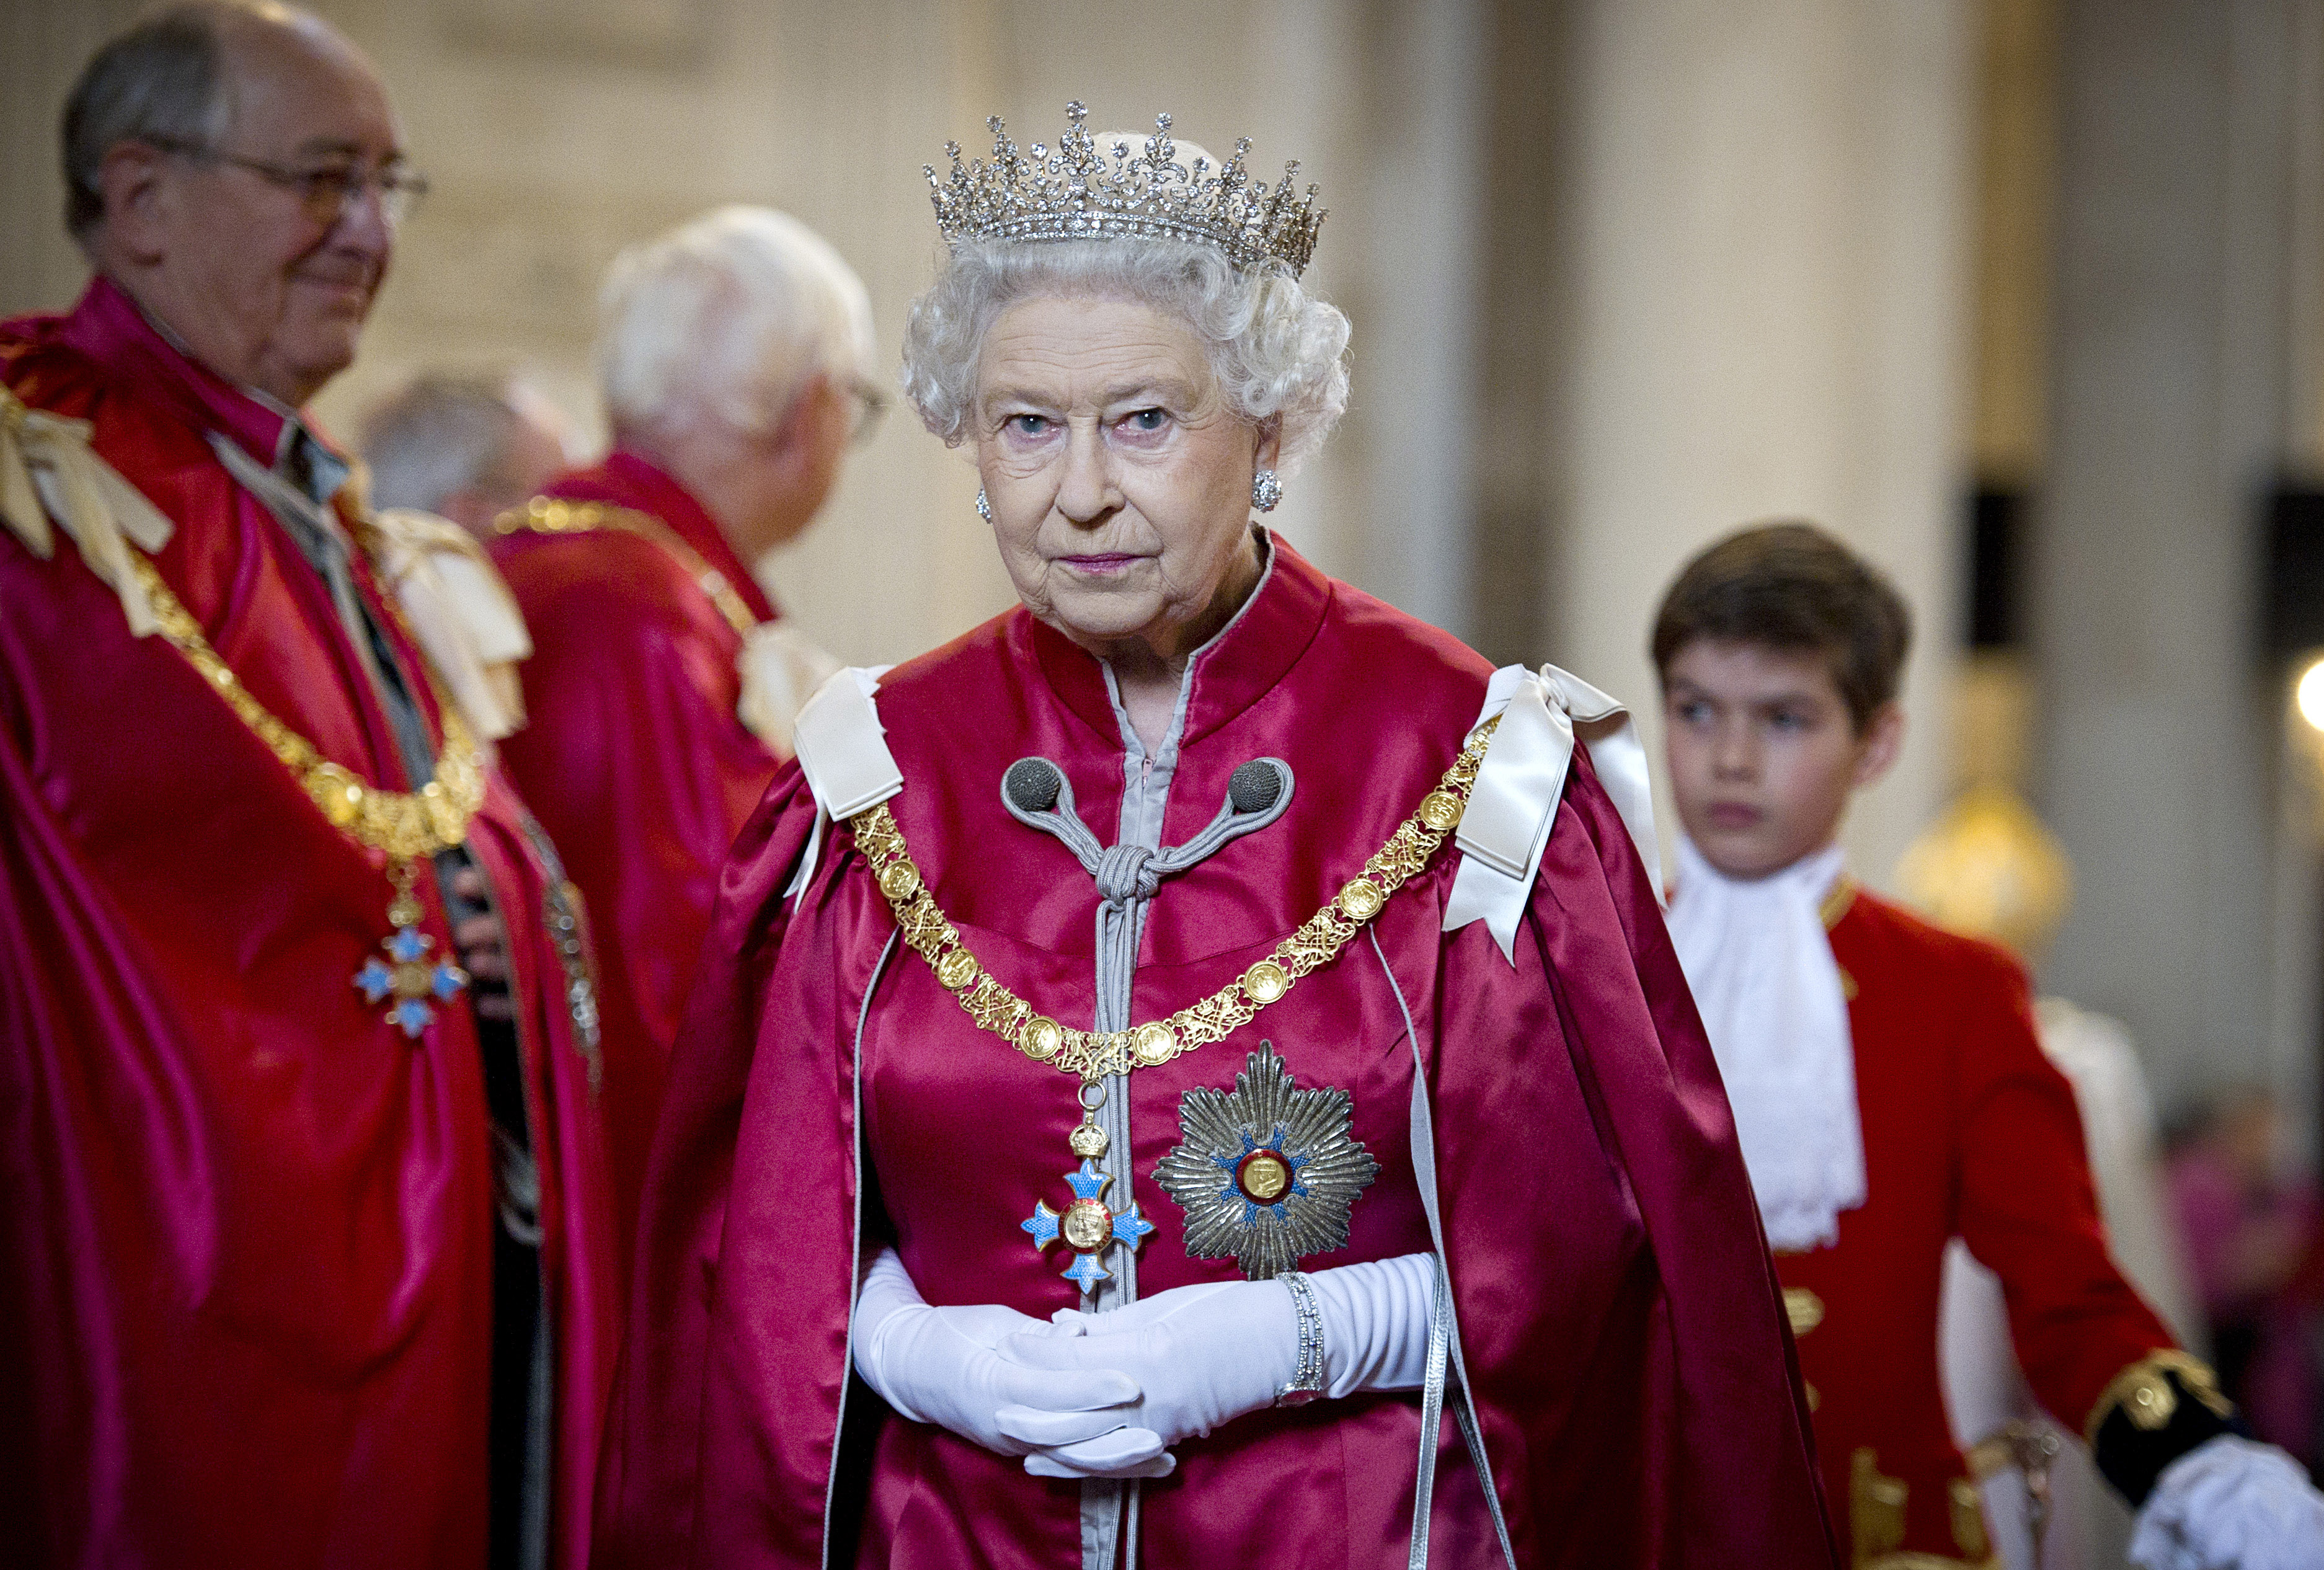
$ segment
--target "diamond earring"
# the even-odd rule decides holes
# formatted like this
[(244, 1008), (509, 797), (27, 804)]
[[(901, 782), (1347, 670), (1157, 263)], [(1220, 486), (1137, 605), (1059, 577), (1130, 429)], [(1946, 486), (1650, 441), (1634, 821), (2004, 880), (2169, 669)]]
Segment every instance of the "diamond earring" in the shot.
[(1251, 501), (1254, 507), (1261, 513), (1271, 512), (1280, 501), (1283, 492), (1282, 485), (1275, 471), (1270, 468), (1262, 468), (1256, 471), (1251, 488)]
[(989, 525), (992, 521), (992, 515), (984, 489), (981, 485), (974, 501), (975, 510), (981, 518)]

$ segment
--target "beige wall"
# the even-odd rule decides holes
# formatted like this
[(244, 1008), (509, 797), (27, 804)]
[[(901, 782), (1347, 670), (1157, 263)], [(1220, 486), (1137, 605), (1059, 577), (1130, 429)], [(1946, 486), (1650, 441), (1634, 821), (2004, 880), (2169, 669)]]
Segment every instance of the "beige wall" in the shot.
[[(1066, 98), (1083, 97), (1104, 128), (1148, 128), (1157, 109), (1175, 112), (1179, 134), (1222, 152), (1247, 134), (1262, 172), (1296, 156), (1333, 211), (1308, 278), (1355, 319), (1356, 398), (1342, 437), (1289, 487), (1277, 518), (1285, 535), (1328, 568), (1459, 631), (1467, 621), (1465, 335), (1462, 334), (1470, 203), (1471, 1), (1386, 12), (1355, 0), (1199, 0), (1148, 26), (1070, 24), (1056, 8), (986, 0), (863, 0), (844, 6), (798, 0), (322, 0), (316, 5), (374, 56), (435, 191), (407, 228), (358, 365), (320, 396), (317, 410), (337, 429), (420, 366), (522, 363), (577, 414), (595, 422), (586, 363), (597, 278), (618, 248), (712, 204), (740, 199), (784, 207), (825, 233), (865, 277), (885, 359), (894, 362), (907, 302), (927, 277), (937, 244), (922, 171), (948, 138), (989, 146), (982, 116), (999, 110), (1023, 140), (1054, 139)], [(1009, 604), (1009, 588), (973, 511), (973, 471), (899, 410), (851, 465), (824, 521), (765, 569), (792, 614), (847, 659), (906, 658)], [(138, 7), (114, 0), (0, 0), (0, 98), (14, 156), (0, 175), (0, 312), (69, 305), (83, 271), (56, 225), (55, 110), (93, 45)]]
[(1966, 439), (1966, 338), (1975, 14), (1965, 0), (1599, 0), (1581, 7), (1574, 47), (1579, 100), (1567, 213), (1573, 285), (1564, 374), (1560, 533), (1550, 562), (1551, 658), (1639, 706), (1660, 756), (1646, 632), (1660, 594), (1686, 556), (1744, 522), (1777, 515), (1806, 516), (1840, 533), (1890, 573), (1919, 614), (1920, 635), (1906, 688), (1913, 729), (1896, 774), (1859, 803), (1847, 834), (1857, 872), (1878, 883), (1937, 806), (1945, 785), (1943, 692), (1956, 640), (1956, 521)]

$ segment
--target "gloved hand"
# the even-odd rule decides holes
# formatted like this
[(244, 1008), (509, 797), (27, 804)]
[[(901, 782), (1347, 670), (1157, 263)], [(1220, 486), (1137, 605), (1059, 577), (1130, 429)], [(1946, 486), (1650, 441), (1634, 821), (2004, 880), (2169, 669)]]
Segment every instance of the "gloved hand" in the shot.
[[(1201, 1284), (1172, 1289), (1113, 1312), (1093, 1315), (1061, 1310), (1054, 1325), (1008, 1335), (999, 1345), (1000, 1355), (1038, 1379), (1117, 1377), (1134, 1384), (1143, 1397), (1124, 1420), (1156, 1434), (1164, 1447), (1273, 1402), (1277, 1390), (1295, 1375), (1297, 1353), (1297, 1320), (1288, 1288), (1276, 1281)], [(1025, 1469), (1038, 1476), (1090, 1475), (1079, 1447), (1051, 1438), (1045, 1454), (1028, 1456)], [(1001, 1427), (1013, 1436), (1028, 1431), (1004, 1413)]]
[[(1096, 1316), (1060, 1310), (1052, 1335), (1013, 1334), (998, 1349), (1010, 1361), (1059, 1373), (1115, 1369), (1136, 1381), (1143, 1395), (1126, 1421), (1157, 1435), (1166, 1447), (1272, 1402), (1297, 1371), (1297, 1315), (1288, 1287), (1272, 1280), (1204, 1284), (1168, 1290), (1119, 1310)], [(1322, 1321), (1326, 1396), (1335, 1399), (1359, 1390), (1417, 1388), (1425, 1372), (1434, 1269), (1433, 1255), (1416, 1254), (1307, 1274)], [(1101, 1457), (1073, 1444), (1050, 1440), (1025, 1464), (1030, 1473), (1056, 1476), (1091, 1475), (1087, 1464)], [(1003, 1432), (1020, 1433), (1019, 1426), (1002, 1413)]]
[(2281, 1449), (2224, 1434), (2200, 1445), (2167, 1466), (2137, 1516), (2128, 1557), (2146, 1570), (2324, 1570), (2324, 1501), (2296, 1463)]
[(1075, 1445), (1077, 1455), (1102, 1475), (1165, 1475), (1175, 1464), (1157, 1436), (1127, 1426), (1140, 1391), (1133, 1378), (1112, 1368), (1047, 1373), (1001, 1357), (993, 1349), (1003, 1337), (1043, 1339), (1054, 1334), (1051, 1325), (1001, 1306), (929, 1307), (924, 1302), (892, 1248), (874, 1260), (858, 1296), (854, 1362), (867, 1383), (907, 1419), (937, 1424), (997, 1454), (1022, 1456), (1045, 1445)]

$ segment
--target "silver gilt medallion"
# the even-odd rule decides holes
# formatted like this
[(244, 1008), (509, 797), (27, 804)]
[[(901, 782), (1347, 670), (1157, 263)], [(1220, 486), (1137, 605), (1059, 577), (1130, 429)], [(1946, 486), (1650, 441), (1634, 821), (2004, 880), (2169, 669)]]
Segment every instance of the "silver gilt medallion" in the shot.
[(1152, 1178), (1184, 1210), (1186, 1252), (1196, 1259), (1233, 1256), (1248, 1279), (1268, 1279), (1296, 1268), (1302, 1257), (1342, 1247), (1348, 1242), (1353, 1203), (1379, 1170), (1377, 1162), (1352, 1135), (1351, 1097), (1344, 1089), (1298, 1089), (1269, 1042), (1262, 1041), (1229, 1092), (1200, 1086), (1185, 1093), (1179, 1108), (1183, 1141), (1157, 1168)]

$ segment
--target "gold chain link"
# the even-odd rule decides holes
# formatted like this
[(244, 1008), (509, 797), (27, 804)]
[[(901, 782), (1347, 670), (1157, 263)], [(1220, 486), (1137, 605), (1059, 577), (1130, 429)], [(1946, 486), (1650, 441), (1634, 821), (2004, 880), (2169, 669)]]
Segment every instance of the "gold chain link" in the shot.
[(907, 945), (919, 953), (975, 1023), (1031, 1057), (1090, 1081), (1167, 1062), (1181, 1054), (1223, 1039), (1287, 993), (1298, 979), (1331, 961), (1408, 879), (1422, 870), (1457, 825), (1499, 718), (1477, 727), (1439, 782), (1363, 868), (1308, 920), (1230, 984), (1167, 1017), (1121, 1031), (1100, 1033), (1071, 1029), (1038, 1011), (1000, 983), (973, 956), (929, 891), (885, 801), (856, 814), (848, 820)]
[(321, 755), (312, 743), (269, 713), (211, 646), (196, 622), (146, 558), (133, 551), (130, 560), (152, 603), (161, 635), (200, 672), (233, 711), (295, 776), (327, 821), (349, 836), (398, 862), (427, 856), (460, 844), (485, 795), (486, 780), (479, 753), (455, 705), (440, 705), (444, 747), (435, 764), (435, 779), (415, 792), (393, 792), (371, 786), (348, 770)]
[(495, 531), (505, 536), (523, 531), (552, 535), (612, 531), (629, 533), (652, 541), (678, 560), (737, 633), (747, 636), (759, 623), (759, 619), (722, 571), (715, 568), (662, 520), (635, 510), (598, 503), (534, 497), (522, 508), (505, 511), (494, 522)]

